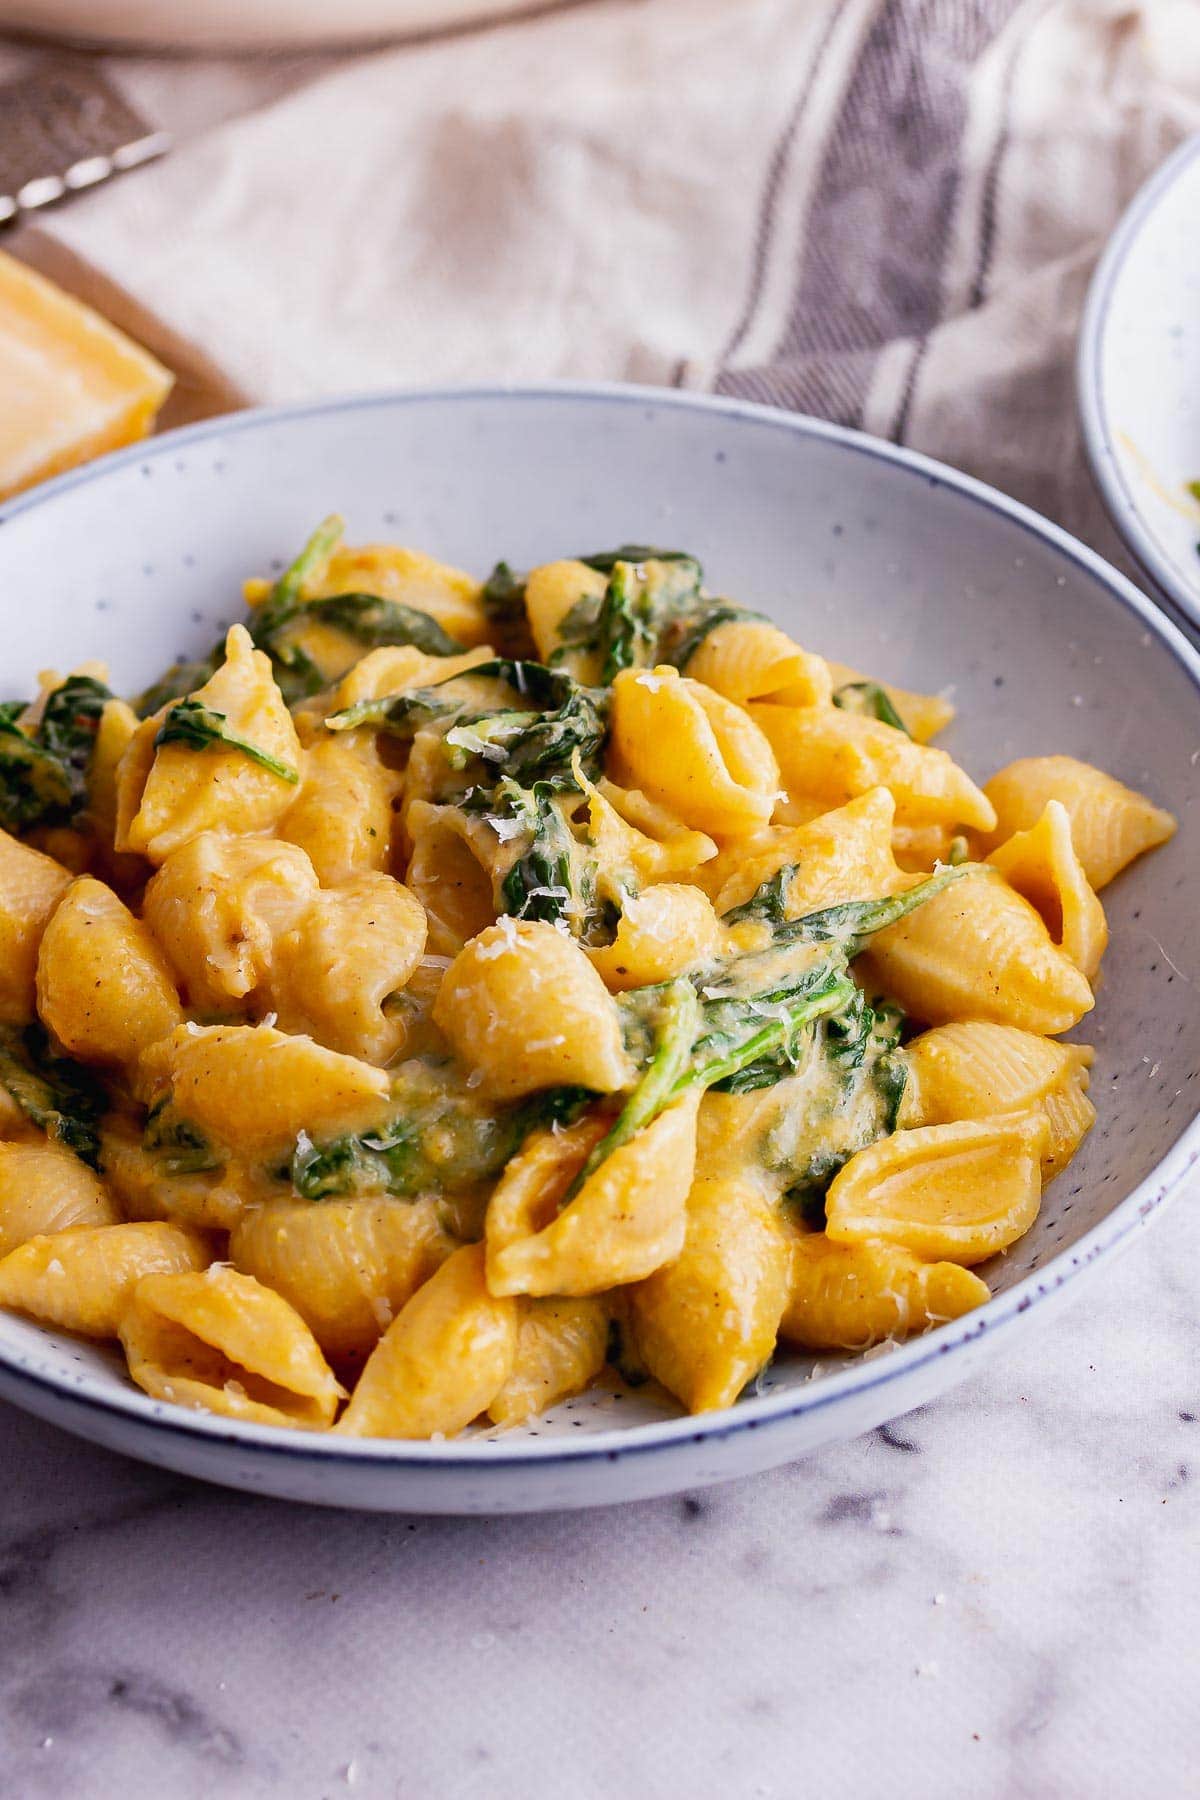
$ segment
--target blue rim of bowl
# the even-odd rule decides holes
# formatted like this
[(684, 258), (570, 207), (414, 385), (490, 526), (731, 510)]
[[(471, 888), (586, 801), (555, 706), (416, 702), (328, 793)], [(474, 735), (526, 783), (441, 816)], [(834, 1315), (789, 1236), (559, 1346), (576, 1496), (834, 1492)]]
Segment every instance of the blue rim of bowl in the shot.
[(1110, 516), (1123, 541), (1159, 593), (1180, 612), (1192, 631), (1200, 624), (1200, 562), (1195, 586), (1183, 583), (1175, 560), (1166, 552), (1142, 514), (1137, 495), (1126, 480), (1111, 429), (1103, 376), (1103, 355), (1113, 297), (1129, 255), (1146, 222), (1162, 198), (1200, 154), (1199, 133), (1182, 143), (1140, 188), (1119, 221), (1092, 275), (1081, 321), (1075, 361), (1076, 397), (1088, 463)]
[[(132, 1389), (107, 1392), (88, 1374), (69, 1379), (28, 1365), (36, 1358), (0, 1351), (3, 1384), (17, 1401), (22, 1385), (49, 1394), (72, 1411), (101, 1411), (141, 1430), (207, 1444), (225, 1443), (255, 1457), (403, 1471), (462, 1473), (616, 1460), (726, 1439), (739, 1433), (777, 1425), (886, 1385), (996, 1333), (1094, 1267), (1175, 1195), (1200, 1158), (1199, 1116), (1193, 1118), (1152, 1171), (1093, 1229), (1046, 1265), (975, 1311), (906, 1342), (884, 1357), (855, 1362), (802, 1387), (744, 1400), (713, 1415), (686, 1416), (586, 1434), (578, 1439), (521, 1439), (519, 1449), (500, 1438), (425, 1441), (348, 1438), (240, 1423), (164, 1405)], [(1200, 656), (1177, 627), (1122, 574), (1057, 525), (978, 480), (918, 453), (818, 419), (721, 397), (621, 384), (552, 383), (396, 390), (257, 409), (221, 416), (118, 451), (59, 477), (0, 508), (0, 524), (50, 503), (67, 491), (127, 466), (173, 455), (190, 444), (336, 413), (403, 406), (561, 401), (571, 404), (634, 405), (647, 411), (688, 410), (824, 441), (905, 471), (934, 488), (946, 488), (1051, 547), (1095, 581), (1154, 635), (1188, 675), (1200, 701)]]

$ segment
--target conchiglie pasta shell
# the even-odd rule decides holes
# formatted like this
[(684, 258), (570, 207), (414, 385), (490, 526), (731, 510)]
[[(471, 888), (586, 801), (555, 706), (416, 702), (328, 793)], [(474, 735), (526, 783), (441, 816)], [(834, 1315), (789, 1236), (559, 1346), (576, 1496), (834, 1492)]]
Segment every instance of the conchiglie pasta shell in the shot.
[(611, 945), (586, 950), (590, 962), (612, 993), (664, 981), (718, 954), (723, 933), (711, 903), (698, 887), (663, 883), (626, 898)]
[(434, 954), (452, 957), (495, 919), (492, 871), (482, 860), (475, 834), (459, 809), (415, 798), (406, 809), (405, 822), (412, 850), (405, 879), (426, 913), (429, 950)]
[(1017, 1111), (1027, 1111), (1039, 1103), (1064, 1076), (1072, 1063), (1068, 1047), (1031, 1032), (991, 1022), (968, 1020), (943, 1025), (915, 1037), (902, 1052), (909, 1076), (902, 1104), (902, 1126), (935, 1125)]
[(248, 1209), (231, 1234), (229, 1254), (234, 1265), (284, 1296), (304, 1320), (327, 1355), (338, 1358), (362, 1356), (372, 1348), (397, 1313), (456, 1247), (442, 1227), (436, 1202), (428, 1197), (412, 1201), (379, 1195), (319, 1203), (281, 1199)]
[(1051, 1180), (1068, 1164), (1096, 1117), (1086, 1094), (1092, 1052), (1087, 1046), (1059, 1044), (1033, 1034), (990, 1023), (967, 1021), (934, 1029), (914, 1039), (903, 1052), (909, 1075), (901, 1108), (899, 1125), (907, 1128), (989, 1118), (1004, 1113), (1043, 1112), (1050, 1131), (1042, 1159), (1043, 1184)]
[[(571, 611), (583, 600), (600, 601), (607, 587), (607, 577), (579, 561), (565, 559), (535, 568), (526, 578), (525, 605), (530, 629), (539, 656), (544, 663), (560, 645), (562, 628)], [(566, 652), (566, 665), (577, 679), (589, 683), (597, 681), (600, 673), (598, 652), (576, 650)]]
[(331, 711), (339, 711), (366, 701), (372, 701), (420, 687), (437, 686), (468, 671), (480, 663), (491, 659), (494, 653), (489, 645), (483, 644), (459, 655), (441, 656), (425, 653), (413, 646), (383, 646), (368, 652), (346, 674), (336, 690)]
[(61, 1146), (44, 1139), (29, 1143), (0, 1142), (0, 1258), (35, 1236), (57, 1233), (71, 1228), (117, 1224), (120, 1216), (104, 1185), (78, 1157)]
[(169, 960), (193, 1011), (226, 1014), (265, 994), (273, 974), (277, 944), (282, 936), (296, 927), (319, 889), (316, 873), (305, 851), (295, 844), (274, 838), (239, 838), (205, 830), (168, 856), (146, 887), (142, 917)]
[(137, 731), (140, 723), (136, 713), (124, 700), (112, 699), (103, 704), (87, 775), (87, 823), (109, 858), (112, 854), (116, 829), (117, 803), (117, 772), (121, 759)]
[(1086, 978), (1053, 943), (1038, 912), (991, 870), (973, 871), (915, 909), (906, 918), (874, 936), (862, 965), (868, 984), (892, 996), (915, 1018), (934, 1025), (961, 1019), (985, 1019), (1042, 1034), (1056, 1034), (1073, 1027), (1095, 1002)]
[(836, 1243), (822, 1233), (813, 1233), (794, 1239), (788, 1302), (779, 1328), (782, 1339), (812, 1352), (862, 1351), (889, 1338), (900, 1338), (961, 1315), (988, 1301), (989, 1291), (982, 1279), (953, 1262), (923, 1262), (903, 1247), (885, 1242)]
[(72, 1229), (33, 1237), (0, 1261), (0, 1304), (61, 1328), (91, 1337), (114, 1338), (137, 1284), (147, 1275), (205, 1268), (211, 1255), (207, 1240), (195, 1232), (167, 1223), (131, 1223)]
[(486, 1410), (497, 1425), (513, 1426), (586, 1389), (600, 1372), (606, 1359), (610, 1312), (604, 1301), (593, 1297), (562, 1298), (518, 1299), (518, 1331), (514, 1364), (509, 1376)]
[(155, 1398), (249, 1422), (274, 1426), (322, 1429), (331, 1424), (342, 1390), (304, 1322), (282, 1297), (245, 1274), (219, 1264), (202, 1273), (151, 1275), (141, 1281), (121, 1322), (120, 1335), (133, 1381)]
[(996, 822), (988, 840), (990, 846), (1036, 825), (1048, 801), (1058, 800), (1070, 818), (1072, 840), (1086, 878), (1094, 890), (1101, 889), (1132, 860), (1167, 841), (1176, 832), (1176, 819), (1143, 796), (1090, 765), (1065, 755), (1020, 759), (998, 772), (984, 787), (996, 810)]
[[(164, 714), (143, 723), (122, 760), (118, 776), (118, 850), (138, 852), (156, 864), (199, 832), (211, 828), (240, 833), (268, 830), (277, 823), (295, 799), (295, 788), (279, 775), (233, 748), (208, 747), (198, 750), (181, 743), (169, 743), (155, 750), (153, 741)], [(233, 626), (226, 639), (225, 661), (193, 697), (226, 718), (228, 730), (294, 770), (299, 770), (300, 742), (265, 653), (255, 649), (245, 627)], [(143, 780), (147, 726), (151, 759)]]
[(587, 1119), (565, 1133), (537, 1133), (510, 1163), (492, 1196), (486, 1218), (487, 1276), (490, 1289), (498, 1294), (589, 1296), (646, 1277), (678, 1255), (685, 1237), (687, 1197), (694, 1173), (698, 1093), (693, 1091), (612, 1153), (586, 1181), (579, 1194), (559, 1211), (560, 1200), (605, 1128), (602, 1122)]
[(27, 846), (0, 829), (0, 1024), (26, 1024), (35, 1014), (35, 972), (39, 945), (47, 922), (71, 880), (69, 871), (51, 858)]
[(613, 684), (610, 749), (613, 775), (624, 785), (636, 787), (672, 810), (687, 826), (718, 838), (742, 835), (766, 823), (775, 805), (779, 787), (779, 771), (769, 743), (744, 710), (698, 682), (681, 678), (676, 669), (664, 664), (651, 671), (621, 670)]
[(307, 1034), (328, 1048), (373, 1062), (385, 1063), (405, 1040), (404, 1020), (386, 1015), (383, 1003), (404, 989), (424, 955), (427, 919), (418, 899), (407, 887), (381, 871), (366, 871), (337, 888), (317, 894), (295, 929), (278, 941), (269, 992), (282, 1031)]
[(460, 952), (445, 973), (434, 1009), (434, 1019), (462, 1060), (483, 1077), (482, 1088), (490, 1096), (513, 1099), (553, 1086), (576, 1085), (607, 1094), (632, 1084), (634, 1069), (623, 1047), (619, 1014), (601, 979), (577, 945), (546, 922), (504, 919), (482, 932)]
[(1068, 1165), (1096, 1120), (1096, 1110), (1087, 1096), (1087, 1067), (1073, 1057), (1070, 1067), (1060, 1082), (1047, 1093), (1040, 1104), (1050, 1129), (1042, 1163), (1043, 1184), (1049, 1183)]
[(471, 1244), (455, 1252), (408, 1302), (369, 1358), (337, 1430), (345, 1435), (417, 1439), (455, 1435), (489, 1407), (512, 1373), (518, 1341), (518, 1309), (513, 1299), (493, 1296), (484, 1279), (484, 1246)]
[(899, 826), (892, 832), (892, 848), (895, 859), (901, 870), (910, 873), (929, 873), (939, 864), (950, 861), (957, 834), (952, 827), (944, 825)]
[(790, 1287), (790, 1247), (775, 1195), (751, 1176), (697, 1180), (688, 1196), (684, 1244), (677, 1259), (629, 1292), (637, 1348), (650, 1372), (693, 1413), (729, 1406), (772, 1354)]
[(194, 1123), (216, 1143), (254, 1155), (282, 1146), (303, 1131), (320, 1135), (359, 1130), (379, 1121), (389, 1089), (388, 1076), (365, 1062), (326, 1049), (306, 1037), (289, 1036), (266, 1024), (259, 1026), (183, 1027), (145, 1053), (142, 1063), (143, 1076), (153, 1100), (170, 1093), (179, 1116)]
[(599, 897), (620, 905), (628, 893), (650, 884), (692, 876), (699, 865), (707, 863), (717, 855), (717, 845), (710, 836), (690, 830), (668, 810), (636, 790), (625, 790), (606, 779), (593, 786), (577, 763), (574, 773), (587, 797), (587, 841), (594, 849), (597, 866), (597, 890)]
[(784, 784), (790, 796), (823, 801), (831, 808), (880, 785), (889, 788), (895, 800), (897, 821), (904, 825), (952, 825), (991, 829), (995, 815), (987, 798), (945, 752), (917, 743), (901, 731), (876, 719), (837, 708), (804, 708), (752, 704), (749, 715), (767, 736), (779, 762)]
[(383, 764), (371, 743), (345, 742), (345, 738), (328, 734), (302, 753), (300, 792), (278, 825), (278, 836), (305, 851), (322, 886), (331, 887), (369, 871), (390, 868), (393, 816), (392, 803), (400, 788), (400, 777)]
[(685, 666), (685, 674), (738, 704), (769, 699), (778, 703), (803, 706), (829, 704), (832, 690), (829, 668), (824, 659), (804, 650), (769, 621), (731, 620), (707, 632)]
[(45, 929), (39, 952), (37, 972), (38, 1011), (42, 1020), (71, 1055), (92, 1062), (121, 1066), (135, 1063), (143, 1050), (182, 1023), (183, 1013), (170, 968), (153, 935), (103, 882), (82, 875), (68, 888)]
[(713, 903), (721, 915), (743, 904), (783, 867), (796, 865), (785, 895), (785, 916), (790, 919), (841, 902), (892, 894), (905, 885), (892, 853), (891, 838), (894, 804), (888, 789), (879, 787), (799, 827), (773, 828), (761, 838), (729, 847), (718, 860), (723, 878)]
[(856, 1244), (879, 1238), (898, 1244), (927, 1260), (948, 1260), (970, 1267), (1005, 1249), (1028, 1231), (1038, 1215), (1041, 1189), (1040, 1160), (1047, 1147), (1050, 1129), (1041, 1111), (900, 1131), (854, 1155), (835, 1178), (826, 1197), (826, 1233), (833, 1242)]
[(1096, 976), (1109, 936), (1103, 907), (1088, 881), (1073, 844), (1069, 815), (1061, 803), (1051, 799), (1033, 828), (1011, 835), (989, 854), (988, 862), (1039, 911), (1054, 942), (1090, 981)]

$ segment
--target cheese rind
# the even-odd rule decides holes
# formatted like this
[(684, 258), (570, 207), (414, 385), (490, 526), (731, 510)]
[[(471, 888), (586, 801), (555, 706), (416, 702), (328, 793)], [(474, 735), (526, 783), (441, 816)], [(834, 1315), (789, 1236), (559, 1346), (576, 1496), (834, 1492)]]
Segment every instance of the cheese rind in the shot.
[(156, 359), (90, 309), (11, 256), (0, 253), (0, 500), (55, 474), (146, 435), (173, 384), (173, 376)]

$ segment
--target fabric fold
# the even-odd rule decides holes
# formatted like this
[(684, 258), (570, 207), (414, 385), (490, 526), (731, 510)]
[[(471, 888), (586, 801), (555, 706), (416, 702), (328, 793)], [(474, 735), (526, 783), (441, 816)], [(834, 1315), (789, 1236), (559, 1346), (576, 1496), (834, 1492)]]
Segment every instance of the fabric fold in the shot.
[(248, 403), (400, 385), (574, 377), (686, 385), (807, 410), (931, 452), (999, 485), (1116, 553), (1079, 450), (1071, 376), (1074, 337), (1090, 271), (1123, 206), (1149, 172), (1200, 119), (1200, 9), (1174, 0), (739, 0), (602, 0), (348, 59), (194, 66), (112, 63), (138, 104), (187, 127), (169, 158), (78, 199), (16, 235), (13, 247), (102, 309), (180, 371), (180, 395), (165, 423)]

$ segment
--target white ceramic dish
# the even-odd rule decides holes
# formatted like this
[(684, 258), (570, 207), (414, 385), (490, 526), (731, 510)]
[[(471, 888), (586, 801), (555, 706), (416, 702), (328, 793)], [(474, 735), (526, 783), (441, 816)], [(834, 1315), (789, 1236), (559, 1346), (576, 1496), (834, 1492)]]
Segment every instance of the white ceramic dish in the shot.
[(129, 49), (148, 48), (166, 52), (259, 51), (348, 46), (458, 28), (553, 4), (557, 0), (336, 0), (255, 0), (251, 6), (237, 0), (137, 0), (0, 0), (0, 27), (87, 44)]
[[(1093, 1085), (1101, 1118), (1072, 1169), (1049, 1190), (1040, 1223), (991, 1274), (997, 1294), (987, 1307), (885, 1355), (821, 1365), (782, 1358), (757, 1394), (725, 1413), (687, 1419), (601, 1394), (564, 1405), (526, 1431), (440, 1444), (353, 1441), (265, 1430), (162, 1406), (132, 1388), (108, 1354), (0, 1313), (0, 1395), (104, 1445), (209, 1479), (294, 1498), (375, 1509), (492, 1512), (562, 1508), (640, 1497), (756, 1471), (865, 1430), (936, 1396), (1069, 1294), (1175, 1190), (1199, 1154), (1200, 1041), (1193, 894), (1200, 812), (1192, 754), (1200, 740), (1200, 659), (1149, 602), (1094, 555), (1012, 501), (924, 459), (808, 419), (703, 398), (628, 389), (561, 389), (385, 396), (235, 416), (165, 437), (69, 476), (0, 511), (0, 606), (4, 607), (5, 691), (24, 692), (38, 667), (104, 652), (119, 685), (133, 692), (170, 657), (208, 646), (217, 624), (238, 611), (241, 577), (280, 564), (314, 520), (335, 507), (348, 515), (351, 537), (407, 540), (481, 572), (499, 555), (519, 564), (626, 539), (681, 543), (701, 554), (713, 585), (770, 612), (804, 642), (909, 685), (951, 686), (961, 713), (948, 744), (978, 774), (1038, 749), (1089, 756), (1180, 814), (1179, 837), (1106, 891), (1114, 939), (1100, 1005), (1086, 1035), (1100, 1047)], [(1091, 1304), (1105, 1305), (1104, 1282), (1090, 1280)]]
[(1139, 192), (1118, 226), (1093, 277), (1082, 323), (1077, 360), (1077, 393), (1085, 441), (1093, 472), (1115, 523), (1138, 562), (1158, 588), (1191, 624), (1200, 626), (1200, 502), (1189, 493), (1187, 484), (1200, 479), (1200, 235), (1200, 136), (1184, 143)]

